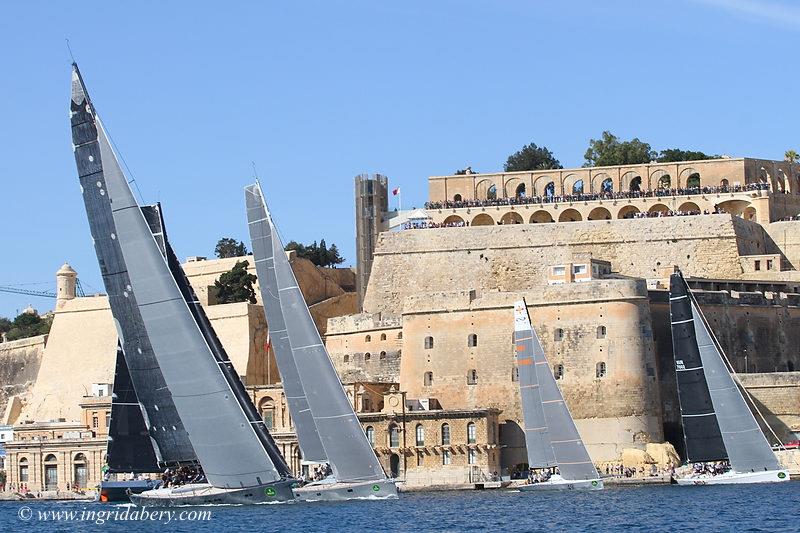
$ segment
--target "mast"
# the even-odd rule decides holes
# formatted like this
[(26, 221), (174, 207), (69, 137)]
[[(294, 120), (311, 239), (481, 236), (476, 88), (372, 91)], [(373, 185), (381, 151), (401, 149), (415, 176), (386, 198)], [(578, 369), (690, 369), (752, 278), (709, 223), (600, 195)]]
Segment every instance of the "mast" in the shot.
[[(116, 231), (102, 237), (116, 242), (121, 252), (121, 260), (114, 272), (126, 272), (130, 282), (122, 296), (137, 309), (153, 355), (162, 375), (208, 480), (215, 487), (235, 489), (260, 486), (289, 476), (288, 467), (279, 455), (275, 462), (268, 444), (262, 439), (249, 414), (248, 398), (230, 381), (190, 309), (152, 231), (149, 221), (140, 210), (103, 128), (92, 107), (75, 65), (73, 73), (73, 109), (76, 105), (85, 107), (86, 119), (72, 129), (83, 134), (82, 144), (77, 143), (75, 154), (81, 176), (85, 197), (90, 194), (104, 208), (103, 215), (112, 220)], [(151, 431), (169, 433), (173, 428), (151, 426)], [(84, 172), (84, 166), (91, 167), (92, 172)], [(154, 411), (160, 411), (160, 406), (152, 405)]]
[(272, 238), (272, 254), (277, 284), (277, 293), (286, 328), (293, 360), (326, 456), (338, 482), (350, 482), (387, 479), (385, 474), (371, 446), (349, 401), (308, 309), (284, 250), (283, 245), (267, 210), (260, 187), (257, 183), (248, 189), (249, 193), (261, 201)]
[[(675, 338), (689, 340), (694, 346), (687, 351), (675, 351), (676, 373), (680, 375), (693, 373), (686, 361), (678, 358), (689, 353), (688, 364), (693, 364), (692, 353), (697, 350), (700, 366), (694, 372), (702, 374), (702, 381), (710, 399), (712, 409), (710, 415), (695, 417), (705, 419), (703, 427), (691, 420), (686, 426), (686, 418), (683, 418), (688, 451), (689, 436), (697, 433), (701, 436), (708, 434), (709, 428), (718, 430), (723, 450), (734, 471), (742, 473), (781, 469), (777, 459), (725, 363), (721, 348), (715, 340), (703, 315), (681, 272), (671, 274), (670, 293), (671, 311), (674, 302), (677, 309), (673, 319), (673, 342), (675, 347)], [(700, 440), (701, 444), (717, 444), (715, 440)], [(683, 417), (684, 396), (679, 389)], [(707, 455), (718, 455), (720, 450), (712, 449)], [(687, 316), (688, 322), (681, 323), (682, 316)], [(692, 461), (715, 460), (711, 459), (692, 459)], [(697, 392), (699, 386), (687, 390)], [(702, 449), (697, 453), (702, 457)]]
[[(535, 370), (542, 410), (553, 455), (563, 478), (567, 480), (596, 480), (599, 476), (583, 443), (561, 392), (556, 382), (540, 343), (531, 325), (527, 310), (527, 305), (523, 299), (515, 303), (515, 339), (519, 328), (521, 338), (530, 336), (532, 344), (531, 357), (533, 365), (524, 363), (522, 367), (533, 366)], [(541, 423), (534, 418), (532, 424)], [(523, 349), (520, 353), (527, 354), (523, 345)], [(523, 370), (519, 371), (522, 379)], [(533, 378), (528, 378), (530, 384)], [(526, 427), (530, 426), (526, 420)]]

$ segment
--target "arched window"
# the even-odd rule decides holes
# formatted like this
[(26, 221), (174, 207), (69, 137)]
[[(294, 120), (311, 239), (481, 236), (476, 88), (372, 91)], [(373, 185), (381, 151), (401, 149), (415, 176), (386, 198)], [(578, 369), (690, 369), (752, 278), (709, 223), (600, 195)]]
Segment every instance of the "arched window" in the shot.
[(477, 334), (471, 334), (469, 335), (468, 336), (468, 347), (476, 347), (478, 342), (478, 339)]
[(661, 189), (669, 189), (671, 186), (671, 179), (670, 175), (665, 173), (658, 178), (658, 188)]
[(487, 191), (487, 199), (492, 200), (497, 198), (497, 190), (495, 185), (491, 185)]
[(350, 358), (349, 354), (344, 354), (343, 358), (343, 362), (348, 363), (350, 359)]
[(474, 422), (469, 422), (467, 425), (467, 444), (476, 444), (476, 427)]
[(606, 363), (604, 362), (598, 362), (596, 365), (596, 376), (597, 378), (601, 378), (605, 376), (606, 374)]
[(641, 189), (642, 178), (640, 176), (636, 176), (631, 180), (630, 185), (630, 191), (635, 192), (640, 191)]
[(451, 441), (450, 432), (450, 428), (449, 424), (445, 423), (441, 425), (441, 445), (450, 445)]
[(433, 383), (433, 372), (429, 371), (424, 373), (423, 381), (423, 385), (426, 386), (431, 386)]
[(392, 424), (389, 428), (389, 444), (390, 448), (398, 448), (400, 445), (400, 431), (397, 425)]
[(371, 335), (366, 335), (365, 338), (365, 342), (371, 342)]
[(511, 378), (512, 382), (517, 382), (519, 379), (519, 370), (516, 366), (512, 368), (512, 374)]
[(367, 352), (366, 352), (364, 356), (364, 358), (365, 362), (366, 362), (370, 361), (371, 357), (371, 353)]
[(454, 201), (457, 202), (461, 202), (462, 200), (462, 196), (459, 194), (455, 194), (453, 198)]
[(45, 490), (58, 490), (58, 467), (56, 455), (50, 454), (44, 458), (44, 480)]
[(699, 173), (693, 173), (687, 178), (686, 185), (686, 189), (696, 189), (700, 187), (700, 177)]
[(562, 328), (556, 328), (554, 332), (554, 341), (562, 341), (564, 336), (564, 332)]
[(558, 364), (554, 366), (554, 377), (556, 380), (561, 379), (563, 378), (564, 372), (564, 368), (563, 364)]
[(403, 335), (402, 331), (397, 333), (397, 338), (398, 340), (402, 340), (403, 336)]
[(380, 337), (380, 340), (383, 341), (387, 340), (387, 337), (385, 333), (382, 333)]
[(602, 182), (601, 187), (601, 192), (605, 194), (612, 193), (613, 191), (613, 181), (611, 178), (607, 178)]
[(582, 194), (584, 189), (584, 183), (582, 179), (579, 179), (573, 184), (572, 189), (572, 194)]
[(526, 195), (526, 186), (523, 182), (516, 187), (515, 194), (516, 197), (525, 197)]
[(432, 349), (434, 346), (434, 340), (432, 336), (426, 336), (424, 342), (424, 348), (427, 349)]
[(274, 426), (275, 416), (275, 401), (269, 396), (265, 396), (259, 403), (259, 412), (264, 423), (268, 430), (272, 430)]
[(477, 384), (478, 377), (477, 375), (477, 371), (474, 369), (472, 369), (468, 372), (467, 377), (467, 384), (469, 385), (473, 385)]
[(380, 360), (382, 360), (386, 359), (386, 355), (387, 355), (385, 351), (381, 351), (379, 356)]
[(549, 182), (545, 187), (544, 192), (546, 197), (551, 197), (555, 196), (555, 183), (553, 182)]
[(75, 491), (79, 488), (86, 488), (88, 484), (87, 467), (87, 462), (86, 457), (82, 452), (75, 455), (73, 462), (73, 478), (75, 486)]
[(368, 441), (371, 446), (374, 447), (375, 445), (375, 434), (374, 427), (372, 426), (367, 426), (365, 429), (365, 434)]
[(607, 327), (603, 325), (599, 325), (597, 329), (597, 338), (600, 339), (605, 338), (607, 333)]
[(422, 424), (417, 424), (415, 428), (415, 445), (419, 447), (424, 446), (425, 444), (424, 428)]
[(723, 187), (727, 188), (729, 185), (729, 180), (724, 178), (720, 181), (720, 186)]
[(18, 465), (19, 473), (19, 482), (29, 482), (28, 471), (28, 459), (24, 457), (19, 459)]

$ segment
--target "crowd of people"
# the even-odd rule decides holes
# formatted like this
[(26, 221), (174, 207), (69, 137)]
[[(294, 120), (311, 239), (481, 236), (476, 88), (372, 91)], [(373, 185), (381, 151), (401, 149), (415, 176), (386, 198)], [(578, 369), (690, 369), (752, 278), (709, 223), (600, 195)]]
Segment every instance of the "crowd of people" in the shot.
[(730, 463), (727, 461), (706, 462), (700, 463), (693, 463), (691, 476), (696, 477), (704, 475), (707, 476), (715, 476), (723, 474), (727, 472), (731, 469)]
[(655, 218), (679, 216), (690, 216), (704, 214), (727, 214), (725, 211), (717, 207), (712, 211), (706, 210), (702, 211), (696, 210), (683, 211), (677, 210), (657, 211), (637, 212), (623, 218)]
[(184, 465), (177, 468), (169, 468), (162, 473), (161, 478), (160, 488), (175, 487), (193, 483), (200, 483), (205, 482), (205, 476), (201, 466), (192, 466)]
[(599, 473), (605, 471), (605, 475), (610, 476), (629, 478), (639, 477), (642, 478), (646, 477), (673, 476), (676, 468), (671, 463), (660, 469), (655, 463), (648, 466), (642, 465), (638, 467), (626, 467), (622, 464), (606, 464), (604, 469), (598, 468)]
[(435, 210), (464, 208), (555, 203), (642, 198), (677, 196), (739, 192), (755, 190), (769, 190), (769, 183), (753, 183), (744, 185), (727, 185), (684, 188), (661, 188), (645, 191), (641, 190), (615, 191), (608, 190), (598, 193), (578, 193), (567, 195), (555, 195), (553, 191), (544, 195), (528, 196), (523, 195), (503, 198), (449, 200), (433, 202), (426, 202), (425, 209)]
[(313, 473), (311, 473), (307, 482), (311, 482), (320, 481), (332, 475), (333, 473), (331, 466), (328, 464), (327, 464), (314, 468)]
[(437, 223), (426, 221), (424, 222), (408, 222), (402, 225), (402, 230), (419, 229), (429, 229), (451, 227), (464, 227), (469, 226), (469, 222), (459, 221), (460, 222)]
[(552, 467), (550, 468), (530, 468), (528, 474), (527, 479), (527, 483), (529, 484), (546, 482), (554, 475), (559, 474), (559, 470), (558, 467)]

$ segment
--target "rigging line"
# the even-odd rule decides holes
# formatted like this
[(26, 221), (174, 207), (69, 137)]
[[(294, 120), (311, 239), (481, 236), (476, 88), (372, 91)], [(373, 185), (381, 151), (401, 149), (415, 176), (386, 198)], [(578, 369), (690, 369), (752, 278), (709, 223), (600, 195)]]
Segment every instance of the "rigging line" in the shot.
[(70, 44), (70, 42), (69, 38), (65, 38), (66, 44), (72, 63), (76, 63)]
[(130, 180), (126, 180), (129, 186), (133, 183), (138, 193), (141, 204), (146, 205), (144, 198), (137, 181), (132, 171), (122, 153), (105, 123), (104, 122), (103, 128), (107, 136), (111, 143), (115, 153), (118, 155), (131, 178)]

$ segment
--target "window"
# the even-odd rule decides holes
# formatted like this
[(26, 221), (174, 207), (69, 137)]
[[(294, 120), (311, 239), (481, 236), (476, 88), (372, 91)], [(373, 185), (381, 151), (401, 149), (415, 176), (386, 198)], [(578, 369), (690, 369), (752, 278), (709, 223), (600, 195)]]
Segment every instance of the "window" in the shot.
[(605, 338), (607, 333), (607, 327), (603, 325), (599, 325), (597, 329), (597, 338), (600, 339)]
[(434, 346), (434, 340), (432, 336), (426, 336), (424, 342), (424, 348), (427, 349), (432, 349)]
[(106, 429), (110, 428), (110, 424), (111, 418), (109, 414), (107, 412), (105, 415), (105, 425)]
[(476, 347), (478, 342), (478, 338), (476, 334), (470, 334), (468, 337), (468, 347)]
[(512, 370), (512, 374), (511, 378), (512, 382), (516, 382), (519, 381), (519, 369), (518, 367), (514, 367)]
[(364, 356), (365, 362), (368, 361), (370, 361), (371, 357), (371, 355), (368, 351)]
[(382, 341), (384, 341), (388, 338), (387, 337), (385, 333), (382, 333), (380, 337), (381, 342)]
[(448, 423), (443, 423), (441, 429), (441, 445), (450, 445), (451, 441), (450, 436), (450, 427)]
[(19, 461), (19, 482), (29, 482), (28, 473), (28, 462), (27, 458), (21, 458)]
[(395, 425), (389, 426), (389, 444), (391, 448), (395, 448), (399, 447), (400, 438), (399, 431), (399, 427)]
[(426, 386), (431, 386), (433, 383), (433, 372), (424, 372), (423, 385)]
[(365, 430), (366, 437), (370, 445), (370, 446), (374, 447), (375, 445), (375, 434), (374, 427), (372, 426), (367, 426)]
[(552, 270), (554, 276), (564, 276), (565, 272), (565, 266), (554, 266)]
[(773, 260), (768, 259), (767, 261), (766, 259), (766, 270), (772, 270), (773, 266)]
[(371, 335), (366, 335), (365, 338), (365, 342), (371, 342)]
[(402, 332), (398, 332), (397, 334), (397, 338), (398, 340), (402, 340), (403, 336)]
[(468, 372), (467, 377), (467, 384), (469, 385), (473, 385), (477, 384), (478, 379), (477, 372), (474, 368)]
[(425, 445), (424, 428), (422, 424), (417, 424), (415, 430), (415, 438), (416, 446), (420, 447)]
[(262, 420), (268, 430), (272, 430), (274, 426), (275, 416), (275, 401), (269, 396), (265, 396), (259, 403), (259, 409)]
[(467, 457), (469, 466), (470, 465), (474, 465), (477, 461), (476, 460), (477, 450), (473, 449), (469, 449), (468, 452), (468, 457)]
[(459, 202), (462, 201), (462, 196), (459, 194), (455, 194), (453, 199), (455, 202)]
[(442, 464), (445, 465), (450, 465), (451, 463), (450, 451), (448, 450), (443, 450), (442, 453)]
[(754, 267), (755, 271), (760, 271), (761, 269), (761, 261), (759, 260), (755, 260), (754, 263)]
[(469, 422), (467, 425), (467, 440), (468, 444), (476, 444), (476, 427), (474, 422)]
[(515, 192), (515, 196), (518, 197), (525, 197), (526, 195), (526, 185), (523, 183), (517, 186)]
[(385, 351), (381, 351), (379, 357), (380, 360), (385, 360), (387, 355)]
[(99, 428), (99, 418), (97, 415), (97, 413), (93, 413), (92, 420), (92, 428)]
[(348, 363), (350, 359), (350, 358), (349, 354), (345, 354), (343, 357), (343, 362)]
[(487, 193), (487, 199), (492, 200), (497, 198), (497, 189), (495, 185), (492, 185), (488, 188)]
[(364, 397), (363, 399), (362, 397), (362, 412), (371, 412), (371, 402), (370, 398), (368, 398)]
[(554, 366), (554, 377), (556, 380), (564, 378), (563, 377), (564, 371), (564, 367), (562, 364), (558, 364)]
[(585, 274), (587, 271), (587, 265), (583, 264), (581, 265), (573, 265), (573, 273), (576, 274)]
[(598, 362), (596, 365), (596, 376), (597, 378), (601, 378), (605, 376), (607, 372), (606, 369), (606, 363), (604, 362)]
[(564, 334), (563, 329), (559, 328), (556, 328), (554, 332), (554, 341), (562, 341), (564, 336)]

